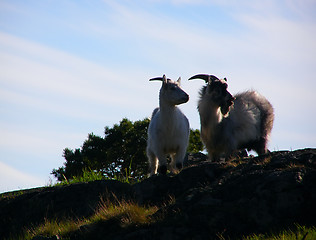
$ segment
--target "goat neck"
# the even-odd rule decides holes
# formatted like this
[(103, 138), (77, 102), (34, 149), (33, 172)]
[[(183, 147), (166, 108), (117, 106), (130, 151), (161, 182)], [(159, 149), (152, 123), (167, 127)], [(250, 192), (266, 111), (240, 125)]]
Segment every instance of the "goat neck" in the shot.
[[(200, 116), (201, 126), (209, 128), (215, 128), (223, 119), (223, 115), (221, 112), (220, 107), (211, 101), (202, 101), (202, 98), (199, 102), (198, 106), (198, 110), (200, 114)], [(205, 95), (203, 98), (206, 97)]]
[(168, 102), (160, 98), (159, 103), (160, 113), (162, 118), (168, 120), (166, 121), (170, 121), (170, 119), (173, 119), (172, 116), (177, 113), (176, 112), (177, 107), (173, 104), (171, 104)]

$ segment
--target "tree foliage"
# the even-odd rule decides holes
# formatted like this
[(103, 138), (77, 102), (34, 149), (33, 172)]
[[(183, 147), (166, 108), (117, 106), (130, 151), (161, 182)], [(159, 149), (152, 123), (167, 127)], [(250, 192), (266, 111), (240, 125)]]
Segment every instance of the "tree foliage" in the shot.
[(200, 131), (196, 129), (197, 130), (190, 129), (189, 144), (187, 151), (187, 152), (192, 153), (197, 153), (203, 150), (204, 147), (202, 141), (201, 143), (200, 135)]
[[(56, 177), (58, 181), (69, 180), (82, 175), (86, 169), (93, 171), (100, 172), (106, 177), (110, 178), (125, 177), (131, 177), (135, 179), (139, 179), (146, 175), (148, 167), (146, 153), (147, 130), (149, 125), (150, 120), (146, 119), (133, 122), (124, 117), (120, 122), (112, 127), (105, 127), (105, 136), (103, 137), (97, 136), (92, 133), (88, 135), (88, 137), (83, 143), (82, 147), (74, 150), (67, 148), (64, 149), (63, 156), (66, 161), (63, 166), (57, 169), (53, 169), (52, 174)], [(190, 141), (188, 149), (189, 152), (197, 152), (203, 150), (203, 146), (200, 140), (200, 135), (199, 130), (191, 130), (190, 137)]]

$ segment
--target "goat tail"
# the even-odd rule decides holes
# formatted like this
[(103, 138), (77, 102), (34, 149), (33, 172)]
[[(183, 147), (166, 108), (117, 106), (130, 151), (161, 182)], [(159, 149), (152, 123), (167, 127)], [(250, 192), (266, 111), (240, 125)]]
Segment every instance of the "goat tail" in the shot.
[(264, 141), (267, 142), (270, 134), (272, 130), (274, 119), (274, 110), (272, 105), (266, 98), (259, 94), (260, 93), (255, 92), (257, 96), (257, 97), (252, 98), (253, 102), (259, 110), (260, 112), (260, 127), (261, 139), (262, 137)]

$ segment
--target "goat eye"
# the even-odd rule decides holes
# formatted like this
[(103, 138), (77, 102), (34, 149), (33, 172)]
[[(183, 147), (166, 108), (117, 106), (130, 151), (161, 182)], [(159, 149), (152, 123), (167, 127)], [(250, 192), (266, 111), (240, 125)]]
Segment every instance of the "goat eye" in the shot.
[(171, 90), (175, 90), (176, 88), (176, 86), (171, 86), (170, 88)]

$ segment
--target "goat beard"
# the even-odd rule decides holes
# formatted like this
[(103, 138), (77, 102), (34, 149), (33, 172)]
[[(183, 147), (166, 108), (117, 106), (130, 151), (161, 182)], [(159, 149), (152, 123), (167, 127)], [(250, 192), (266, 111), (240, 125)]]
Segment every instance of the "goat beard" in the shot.
[(225, 115), (230, 111), (230, 108), (233, 104), (233, 102), (229, 101), (231, 102), (227, 102), (223, 104), (220, 106), (221, 112), (224, 116)]

